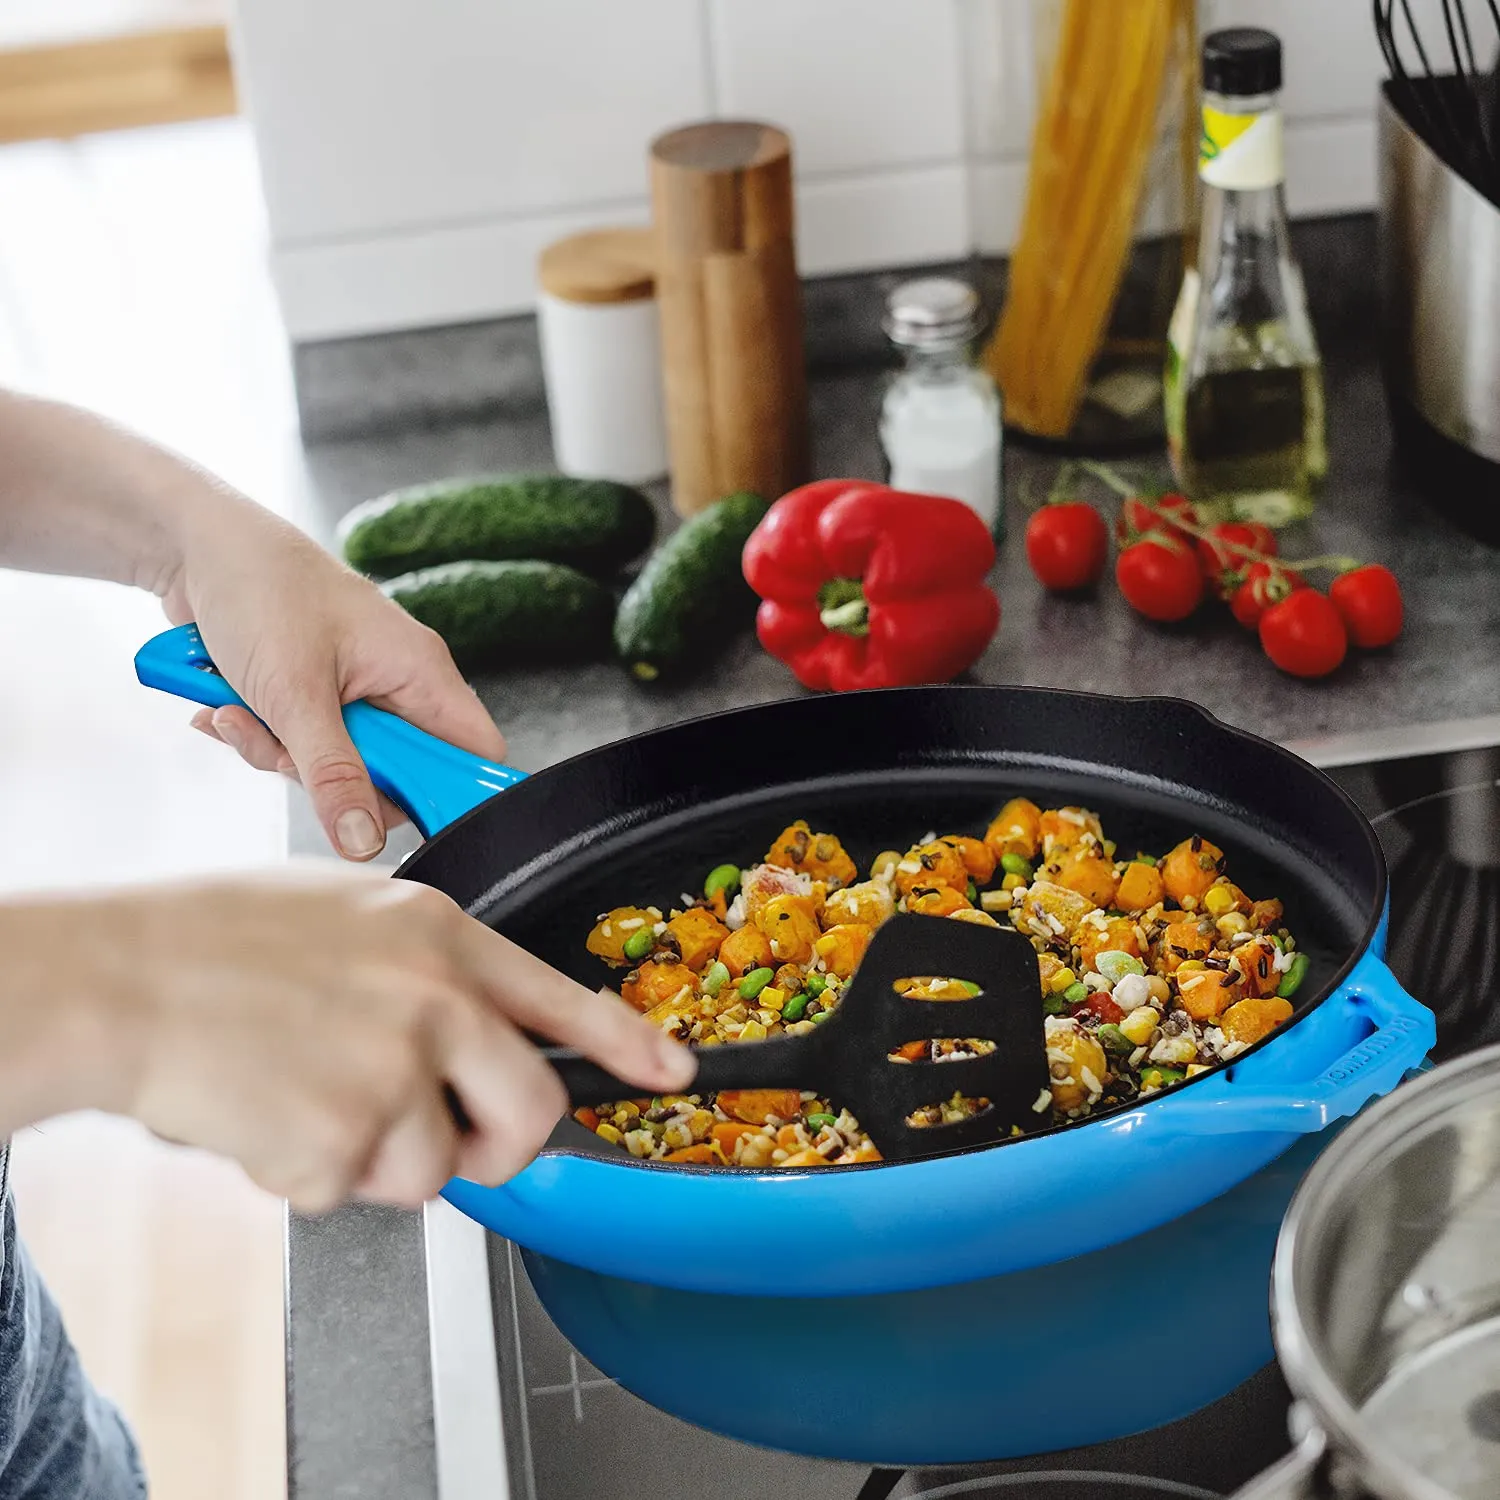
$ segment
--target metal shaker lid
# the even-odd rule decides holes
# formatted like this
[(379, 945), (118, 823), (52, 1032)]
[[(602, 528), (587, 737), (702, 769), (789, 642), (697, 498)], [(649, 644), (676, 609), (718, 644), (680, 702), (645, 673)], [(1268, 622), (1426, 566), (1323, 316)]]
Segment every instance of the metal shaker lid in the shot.
[(883, 328), (894, 343), (907, 348), (942, 348), (965, 344), (978, 333), (980, 326), (980, 299), (972, 286), (953, 278), (929, 277), (912, 280), (898, 285), (887, 299)]

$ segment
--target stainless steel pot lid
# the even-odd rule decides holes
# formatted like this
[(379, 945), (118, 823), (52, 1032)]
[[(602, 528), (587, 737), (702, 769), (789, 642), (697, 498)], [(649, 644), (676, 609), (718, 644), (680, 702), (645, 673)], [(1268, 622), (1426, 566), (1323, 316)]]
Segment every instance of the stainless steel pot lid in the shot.
[(1500, 1048), (1487, 1048), (1400, 1089), (1344, 1134), (1310, 1171), (1286, 1219), (1274, 1275), (1275, 1332), (1286, 1379), (1336, 1456), (1366, 1490), (1389, 1500), (1493, 1500), (1500, 1492)]

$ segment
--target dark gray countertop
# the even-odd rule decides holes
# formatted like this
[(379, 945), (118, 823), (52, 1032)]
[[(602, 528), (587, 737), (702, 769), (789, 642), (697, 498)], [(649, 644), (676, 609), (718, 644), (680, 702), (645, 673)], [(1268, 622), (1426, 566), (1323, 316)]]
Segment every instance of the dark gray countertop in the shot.
[[(1055, 464), (1012, 446), (1008, 456), (1010, 536), (995, 575), (1005, 612), (1001, 632), (974, 673), (977, 680), (1193, 698), (1226, 720), (1280, 741), (1298, 743), (1316, 760), (1353, 761), (1433, 725), (1444, 725), (1434, 749), (1500, 741), (1500, 725), (1473, 722), (1500, 713), (1500, 552), (1489, 551), (1423, 510), (1392, 473), (1381, 387), (1367, 350), (1328, 367), (1331, 478), (1316, 519), (1283, 542), (1287, 556), (1343, 552), (1390, 564), (1404, 583), (1408, 613), (1405, 634), (1392, 651), (1354, 656), (1334, 678), (1309, 685), (1278, 674), (1248, 635), (1222, 615), (1177, 628), (1154, 627), (1130, 613), (1111, 586), (1084, 602), (1049, 599), (1029, 575), (1021, 546), (1022, 492), (1044, 493)], [(315, 1224), (294, 1220), (289, 1231), (290, 1462), (293, 1500), (355, 1495), (422, 1500), (435, 1494), (421, 1220), (415, 1215), (352, 1209)], [(669, 691), (645, 690), (612, 665), (491, 677), (480, 684), (486, 702), (509, 738), (513, 762), (530, 771), (606, 742), (695, 714), (766, 701), (797, 691), (792, 678), (747, 636), (694, 684)], [(328, 528), (349, 505), (392, 486), (444, 474), (551, 466), (546, 421), (539, 415), (316, 445), (307, 454), (317, 525)], [(812, 390), (818, 474), (880, 475), (874, 420), (878, 376), (856, 372), (820, 377)], [(293, 819), (293, 849), (322, 852), (322, 842), (299, 809)]]

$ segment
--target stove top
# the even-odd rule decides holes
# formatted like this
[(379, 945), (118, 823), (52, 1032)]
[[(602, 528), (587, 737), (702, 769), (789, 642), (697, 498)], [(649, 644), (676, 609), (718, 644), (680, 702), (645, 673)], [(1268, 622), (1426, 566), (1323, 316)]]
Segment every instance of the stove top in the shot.
[[(898, 1473), (810, 1460), (751, 1448), (668, 1417), (619, 1388), (567, 1344), (537, 1302), (514, 1246), (493, 1236), (474, 1239), (466, 1222), (439, 1212), (429, 1220), (429, 1253), (484, 1259), (498, 1353), (498, 1384), (460, 1402), (438, 1402), (439, 1475), (444, 1500), (483, 1495), (498, 1500), (576, 1500), (603, 1495), (613, 1500), (803, 1500), (886, 1500), (977, 1475), (1067, 1469), (1146, 1475), (1227, 1495), (1286, 1452), (1288, 1392), (1273, 1366), (1221, 1401), (1173, 1426), (1100, 1448), (1025, 1461)], [(1392, 917), (1388, 959), (1399, 980), (1437, 1012), (1440, 1061), (1500, 1039), (1500, 748), (1351, 766), (1330, 772), (1373, 820), (1390, 864)], [(473, 1300), (451, 1300), (445, 1313), (440, 1294), (430, 1301), (434, 1343), (472, 1334)], [(484, 1405), (503, 1430), (502, 1452), (485, 1449), (477, 1408)], [(1100, 1486), (1100, 1497), (1120, 1492)]]

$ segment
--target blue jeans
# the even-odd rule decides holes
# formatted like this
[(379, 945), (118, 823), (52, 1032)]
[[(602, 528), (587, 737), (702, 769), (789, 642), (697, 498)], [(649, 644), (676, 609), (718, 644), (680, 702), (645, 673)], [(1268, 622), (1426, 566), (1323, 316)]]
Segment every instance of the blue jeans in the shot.
[(58, 1312), (16, 1234), (14, 1207), (5, 1189), (7, 1144), (0, 1138), (0, 1500), (145, 1500), (146, 1484), (133, 1439), (118, 1413), (94, 1390), (82, 1370)]

